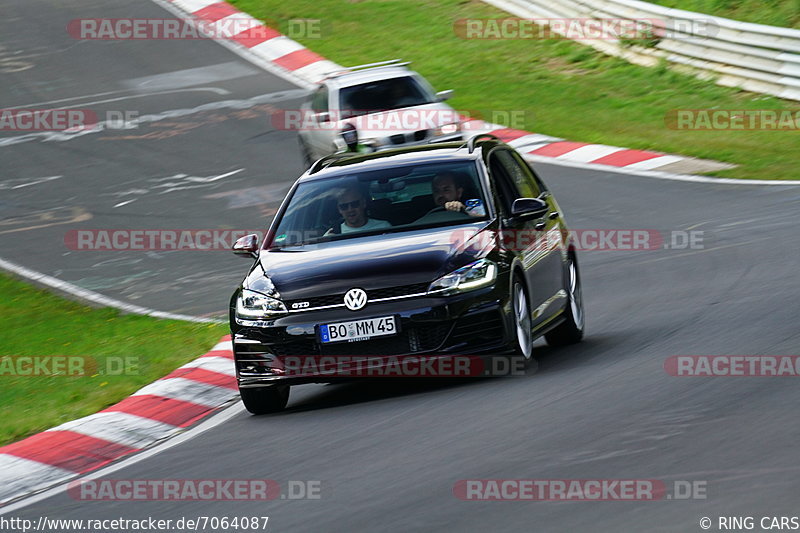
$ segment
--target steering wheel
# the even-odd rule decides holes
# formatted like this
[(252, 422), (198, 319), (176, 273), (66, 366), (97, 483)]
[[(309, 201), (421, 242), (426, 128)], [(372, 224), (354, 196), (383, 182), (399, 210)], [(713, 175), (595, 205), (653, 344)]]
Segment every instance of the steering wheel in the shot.
[(427, 212), (425, 216), (432, 214), (437, 212), (446, 211), (446, 208), (442, 206), (437, 206)]

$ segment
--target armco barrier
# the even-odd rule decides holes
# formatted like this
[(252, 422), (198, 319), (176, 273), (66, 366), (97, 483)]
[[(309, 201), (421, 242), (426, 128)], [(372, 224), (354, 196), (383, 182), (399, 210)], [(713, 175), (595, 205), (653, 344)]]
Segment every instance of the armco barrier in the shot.
[[(662, 58), (674, 64), (689, 69), (703, 77), (713, 77), (718, 84), (800, 101), (800, 30), (748, 23), (660, 6), (636, 0), (483, 0), (518, 17), (531, 18), (606, 18), (640, 20), (644, 19), (664, 21), (669, 32), (651, 48), (612, 40), (584, 40), (580, 41), (605, 53), (623, 58), (637, 64), (652, 66)], [(694, 28), (710, 28), (711, 32), (697, 32)]]

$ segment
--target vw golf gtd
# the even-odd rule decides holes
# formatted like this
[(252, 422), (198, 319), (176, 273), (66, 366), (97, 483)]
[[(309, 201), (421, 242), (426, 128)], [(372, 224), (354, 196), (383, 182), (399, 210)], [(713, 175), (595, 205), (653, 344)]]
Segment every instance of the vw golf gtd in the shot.
[(245, 408), (256, 414), (284, 409), (291, 384), (331, 381), (337, 373), (300, 374), (286, 371), (285, 359), (295, 357), (416, 356), (447, 358), (467, 354), (488, 359), (516, 354), (527, 361), (531, 357), (533, 340), (542, 335), (554, 346), (579, 342), (583, 335), (584, 314), (576, 253), (570, 245), (560, 207), (542, 181), (514, 149), (485, 133), (467, 141), (395, 149), (371, 154), (335, 154), (319, 160), (297, 180), (280, 207), (262, 243), (252, 234), (236, 242), (233, 252), (257, 259), (230, 301), (230, 317), (237, 378)]

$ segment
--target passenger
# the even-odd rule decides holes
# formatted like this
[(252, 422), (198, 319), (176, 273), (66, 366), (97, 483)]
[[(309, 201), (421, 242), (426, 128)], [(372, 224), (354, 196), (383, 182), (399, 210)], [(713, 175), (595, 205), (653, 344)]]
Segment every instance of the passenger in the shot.
[(436, 175), (432, 182), (432, 188), (433, 200), (437, 207), (433, 210), (440, 209), (457, 212), (463, 212), (474, 217), (482, 217), (486, 215), (485, 209), (481, 200), (477, 199), (466, 200), (466, 205), (462, 201), (462, 196), (464, 191), (463, 187), (460, 183), (456, 173), (446, 171)]
[(390, 223), (384, 220), (370, 219), (367, 214), (367, 198), (363, 191), (357, 187), (352, 186), (346, 188), (337, 195), (337, 208), (344, 221), (330, 229), (325, 234), (326, 236), (361, 231), (367, 231), (391, 227)]

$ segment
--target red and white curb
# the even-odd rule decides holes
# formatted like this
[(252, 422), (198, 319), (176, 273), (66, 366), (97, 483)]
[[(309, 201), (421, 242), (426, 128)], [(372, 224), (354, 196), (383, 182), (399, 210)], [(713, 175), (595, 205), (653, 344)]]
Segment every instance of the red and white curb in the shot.
[(0, 448), (0, 505), (20, 497), (71, 479), (104, 466), (122, 457), (145, 449), (162, 440), (182, 432), (199, 421), (209, 416), (238, 396), (230, 335), (226, 336), (206, 354), (143, 388), (124, 400), (98, 413), (67, 423)]
[[(236, 27), (240, 32), (224, 39), (216, 39), (222, 43), (233, 43), (246, 49), (248, 53), (273, 66), (273, 71), (286, 74), (289, 79), (302, 80), (308, 86), (312, 86), (322, 80), (326, 74), (344, 68), (339, 65), (319, 55), (224, 1), (210, 0), (160, 0), (200, 20), (219, 29), (215, 34), (224, 33), (225, 27)], [(704, 172), (733, 168), (735, 165), (650, 151), (630, 149), (605, 145), (573, 142), (489, 123), (469, 127), (470, 134), (491, 133), (517, 148), (521, 153), (539, 157), (548, 157), (559, 161), (641, 171)]]

